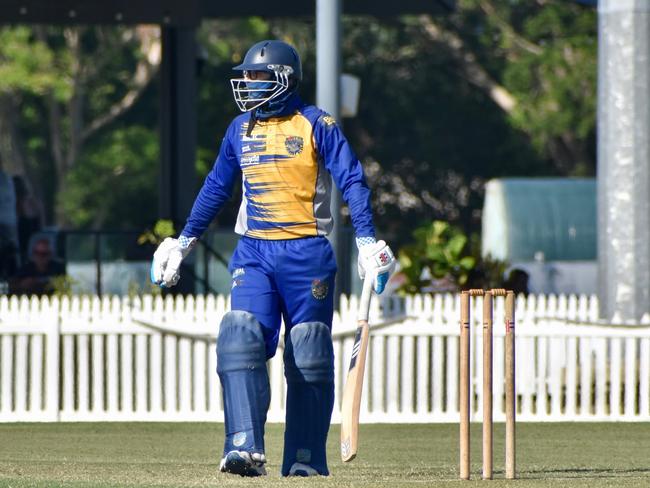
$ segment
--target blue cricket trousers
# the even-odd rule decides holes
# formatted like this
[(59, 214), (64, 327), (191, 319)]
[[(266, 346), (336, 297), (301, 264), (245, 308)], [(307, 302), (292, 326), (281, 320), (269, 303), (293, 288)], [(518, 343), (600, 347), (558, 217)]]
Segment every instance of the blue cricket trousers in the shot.
[(229, 269), (232, 278), (231, 291), (231, 309), (246, 311), (253, 314), (261, 324), (266, 346), (267, 359), (275, 354), (278, 342), (282, 316), (285, 322), (286, 333), (296, 324), (315, 321), (324, 323), (331, 329), (333, 312), (335, 275), (337, 270), (334, 254), (329, 242), (325, 237), (310, 237), (287, 240), (263, 240), (243, 236), (240, 240), (231, 259)]

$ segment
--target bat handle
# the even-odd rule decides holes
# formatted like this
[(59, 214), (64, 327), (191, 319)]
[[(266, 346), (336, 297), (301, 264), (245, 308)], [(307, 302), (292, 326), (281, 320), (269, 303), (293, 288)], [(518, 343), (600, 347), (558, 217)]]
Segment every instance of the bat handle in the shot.
[(373, 279), (367, 275), (363, 282), (363, 287), (359, 305), (358, 318), (359, 321), (368, 321), (370, 302), (373, 290)]

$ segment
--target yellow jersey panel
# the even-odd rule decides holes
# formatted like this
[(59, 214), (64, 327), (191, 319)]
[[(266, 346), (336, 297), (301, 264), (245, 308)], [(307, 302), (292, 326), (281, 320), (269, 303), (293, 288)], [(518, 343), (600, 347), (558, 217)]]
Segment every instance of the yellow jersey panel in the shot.
[(313, 129), (309, 120), (297, 113), (290, 116), (263, 121), (257, 121), (251, 133), (247, 135), (248, 123), (243, 123), (240, 130), (241, 144), (241, 167), (244, 185), (243, 198), (238, 224), (245, 224), (240, 233), (252, 237), (267, 239), (289, 239), (304, 236), (319, 236), (314, 208), (319, 173), (323, 173), (312, 137)]

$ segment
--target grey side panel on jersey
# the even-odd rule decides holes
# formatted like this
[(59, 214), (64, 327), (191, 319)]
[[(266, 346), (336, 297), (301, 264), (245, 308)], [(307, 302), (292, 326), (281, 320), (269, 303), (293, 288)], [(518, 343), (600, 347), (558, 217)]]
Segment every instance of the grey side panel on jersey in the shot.
[(316, 184), (316, 191), (314, 199), (314, 215), (316, 219), (317, 229), (318, 235), (328, 235), (332, 230), (334, 225), (330, 207), (331, 203), (332, 184), (330, 175), (324, 166), (323, 162), (319, 160), (318, 167), (318, 172)]
[(235, 227), (235, 233), (241, 235), (245, 235), (248, 229), (248, 221), (247, 210), (248, 198), (247, 200), (245, 181), (246, 181), (244, 173), (242, 171), (242, 197), (240, 206)]

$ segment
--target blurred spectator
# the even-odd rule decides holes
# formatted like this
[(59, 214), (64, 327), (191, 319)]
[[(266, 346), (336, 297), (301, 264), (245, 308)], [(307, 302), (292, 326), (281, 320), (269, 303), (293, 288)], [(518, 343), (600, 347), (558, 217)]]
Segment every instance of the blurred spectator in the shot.
[(0, 295), (8, 292), (8, 279), (15, 273), (18, 263), (17, 237), (15, 207), (15, 195), (12, 178), (5, 172), (4, 172), (0, 164)]
[(8, 292), (7, 287), (8, 279), (15, 274), (17, 267), (17, 249), (15, 245), (9, 237), (9, 233), (5, 225), (0, 224), (0, 294)]
[(63, 263), (54, 258), (51, 242), (48, 238), (44, 237), (36, 239), (32, 247), (29, 261), (19, 269), (16, 273), (10, 280), (9, 285), (10, 293), (17, 294), (34, 294), (38, 295), (51, 294), (54, 290), (52, 282), (53, 278), (65, 275), (65, 267)]
[(517, 294), (523, 294), (528, 295), (529, 291), (529, 274), (525, 271), (521, 269), (517, 268), (513, 268), (509, 273), (508, 277), (504, 285), (505, 288), (513, 291)]
[(13, 183), (15, 194), (15, 207), (17, 224), (18, 240), (21, 262), (26, 264), (27, 256), (28, 244), (32, 235), (41, 229), (41, 214), (38, 202), (30, 191), (24, 178), (18, 174), (13, 177)]

